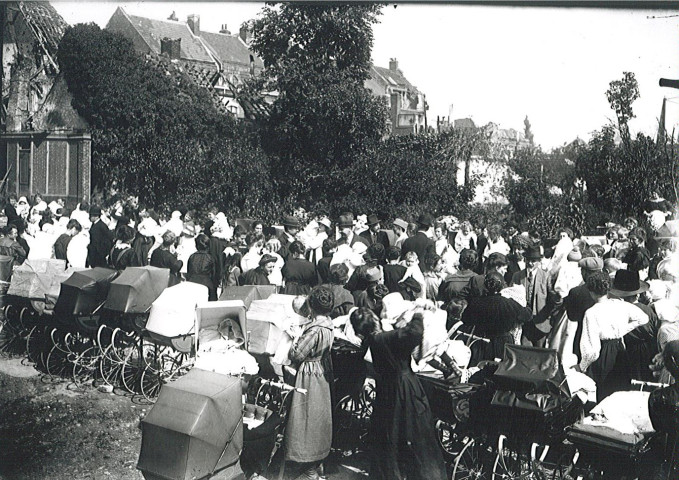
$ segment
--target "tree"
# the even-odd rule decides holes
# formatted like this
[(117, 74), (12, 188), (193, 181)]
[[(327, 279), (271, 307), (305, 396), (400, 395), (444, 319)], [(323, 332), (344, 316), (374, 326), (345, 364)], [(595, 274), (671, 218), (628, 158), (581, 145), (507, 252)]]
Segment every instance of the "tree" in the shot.
[[(216, 109), (209, 94), (169, 61), (137, 54), (129, 40), (91, 24), (81, 24), (68, 29), (62, 40), (58, 55), (60, 65), (73, 98), (73, 106), (88, 121), (92, 134), (92, 185), (104, 191), (113, 186), (120, 191), (138, 196), (147, 205), (192, 208), (212, 203), (236, 211), (246, 208), (252, 201), (259, 202), (271, 196), (259, 190), (269, 188), (268, 162), (265, 155), (258, 149), (251, 134), (232, 119)], [(254, 183), (251, 174), (260, 180)]]
[(260, 123), (263, 148), (272, 156), (272, 172), (281, 197), (295, 197), (304, 202), (324, 201), (328, 194), (335, 194), (336, 173), (346, 168), (370, 145), (380, 140), (385, 132), (387, 113), (384, 101), (375, 97), (365, 88), (364, 83), (369, 76), (371, 50), (373, 41), (372, 26), (377, 20), (380, 8), (375, 5), (317, 5), (288, 3), (272, 6), (267, 5), (250, 25), (253, 33), (252, 49), (265, 61), (263, 77), (254, 83), (254, 88), (278, 91), (278, 97), (273, 104), (269, 117)]
[(611, 107), (615, 112), (621, 137), (625, 143), (629, 143), (630, 137), (628, 122), (635, 117), (632, 107), (633, 102), (639, 98), (639, 88), (634, 73), (630, 72), (623, 72), (623, 78), (620, 80), (614, 80), (609, 83), (609, 88), (606, 92), (606, 97)]
[(528, 116), (526, 116), (524, 120), (524, 134), (526, 138), (531, 145), (533, 145), (534, 141), (534, 136), (531, 129), (531, 124), (528, 118)]

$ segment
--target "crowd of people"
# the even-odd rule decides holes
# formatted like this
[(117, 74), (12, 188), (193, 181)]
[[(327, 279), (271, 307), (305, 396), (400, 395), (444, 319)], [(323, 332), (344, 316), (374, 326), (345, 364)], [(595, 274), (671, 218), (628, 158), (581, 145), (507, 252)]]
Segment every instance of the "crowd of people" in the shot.
[(235, 285), (277, 285), (279, 293), (308, 296), (308, 315), (313, 321), (295, 335), (290, 357), (298, 370), (296, 381), (310, 392), (288, 421), (287, 458), (307, 465), (300, 478), (318, 478), (318, 464), (330, 453), (330, 392), (332, 366), (328, 359), (333, 340), (333, 318), (349, 315), (356, 334), (371, 350), (377, 385), (372, 434), (374, 449), (371, 478), (403, 478), (401, 458), (415, 459), (406, 466), (408, 478), (444, 479), (445, 472), (422, 387), (410, 368), (410, 353), (423, 337), (422, 317), (415, 316), (406, 326), (384, 325), (387, 296), (399, 295), (404, 301), (421, 302), (446, 312), (448, 329), (461, 321), (467, 332), (490, 340), (472, 344), (472, 363), (502, 358), (506, 343), (556, 349), (564, 366), (585, 373), (596, 382), (598, 401), (615, 391), (627, 389), (631, 379), (675, 383), (671, 371), (663, 363), (663, 349), (679, 337), (679, 237), (658, 234), (668, 216), (655, 211), (642, 219), (629, 218), (607, 226), (603, 237), (577, 237), (569, 227), (560, 228), (557, 239), (544, 238), (524, 225), (476, 225), (449, 216), (437, 218), (424, 213), (411, 222), (401, 218), (390, 219), (388, 226), (375, 214), (357, 216), (345, 211), (334, 221), (322, 215), (303, 224), (297, 216), (285, 215), (279, 225), (270, 226), (255, 220), (228, 220), (222, 211), (210, 210), (207, 222), (200, 226), (192, 212), (175, 211), (164, 220), (151, 209), (127, 210), (119, 203), (107, 209), (81, 202), (69, 213), (60, 200), (46, 204), (37, 194), (31, 204), (10, 194), (5, 209), (8, 225), (1, 231), (0, 254), (13, 257), (17, 264), (32, 258), (61, 258), (74, 267), (107, 267), (117, 269), (148, 265), (170, 269), (173, 283), (188, 281), (208, 286), (210, 300), (217, 300), (220, 290)]

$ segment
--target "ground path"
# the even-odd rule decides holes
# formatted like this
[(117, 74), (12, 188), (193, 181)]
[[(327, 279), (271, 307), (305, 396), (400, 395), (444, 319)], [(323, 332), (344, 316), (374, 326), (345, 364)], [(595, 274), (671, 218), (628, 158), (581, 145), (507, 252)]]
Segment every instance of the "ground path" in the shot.
[[(93, 387), (78, 391), (66, 381), (58, 383), (50, 382), (23, 359), (19, 358), (0, 358), (0, 480), (143, 480), (142, 474), (136, 468), (141, 441), (140, 421), (152, 406), (138, 403), (130, 396), (102, 393)], [(367, 478), (365, 453), (342, 458), (325, 472), (329, 480), (355, 480)], [(276, 474), (268, 478), (277, 478)]]

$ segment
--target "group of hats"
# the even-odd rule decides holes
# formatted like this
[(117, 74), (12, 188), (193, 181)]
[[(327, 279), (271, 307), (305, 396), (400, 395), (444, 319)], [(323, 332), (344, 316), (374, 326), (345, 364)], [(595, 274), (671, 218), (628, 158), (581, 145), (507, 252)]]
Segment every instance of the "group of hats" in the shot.
[[(649, 284), (641, 280), (638, 272), (625, 269), (621, 269), (616, 272), (611, 289), (608, 291), (613, 295), (617, 297), (626, 297), (638, 294), (649, 290)], [(602, 271), (605, 262), (600, 258), (596, 257), (587, 257), (582, 259), (578, 262), (578, 266), (583, 270), (593, 272)]]

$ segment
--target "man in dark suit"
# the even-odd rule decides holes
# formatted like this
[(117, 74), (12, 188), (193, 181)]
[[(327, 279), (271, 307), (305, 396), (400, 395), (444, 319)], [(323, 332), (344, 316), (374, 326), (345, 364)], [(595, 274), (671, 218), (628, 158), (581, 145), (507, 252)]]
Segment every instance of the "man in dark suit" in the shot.
[(587, 257), (582, 259), (578, 262), (583, 280), (583, 283), (569, 291), (568, 295), (564, 300), (564, 304), (569, 321), (568, 323), (564, 351), (565, 355), (571, 352), (577, 356), (578, 363), (581, 359), (580, 350), (580, 341), (582, 334), (584, 313), (595, 304), (595, 302), (585, 284), (586, 281), (593, 273), (602, 271), (604, 264), (603, 260), (597, 257)]
[(337, 223), (341, 236), (339, 243), (347, 244), (351, 247), (357, 243), (363, 243), (367, 247), (370, 245), (368, 239), (356, 234), (353, 230), (354, 225), (353, 216), (346, 214), (342, 214)]
[(390, 293), (398, 292), (400, 288), (399, 282), (404, 276), (407, 270), (405, 266), (398, 264), (401, 252), (400, 248), (394, 246), (388, 249), (386, 255), (387, 264), (383, 268), (384, 285), (388, 288)]
[(475, 276), (474, 269), (478, 262), (478, 255), (476, 251), (472, 249), (463, 249), (459, 258), (459, 271), (446, 277), (439, 287), (437, 299), (447, 304), (453, 300), (461, 297), (461, 293), (469, 283), (470, 279)]
[(549, 287), (549, 274), (541, 268), (542, 254), (539, 247), (531, 246), (525, 250), (526, 268), (514, 274), (512, 278), (512, 284), (525, 286), (527, 306), (532, 312), (532, 322), (523, 326), (522, 344), (532, 346), (545, 348), (547, 337), (551, 330), (551, 316), (557, 305), (557, 295)]
[(298, 219), (291, 215), (285, 215), (282, 222), (281, 222), (284, 228), (284, 232), (278, 237), (281, 244), (281, 247), (278, 253), (287, 262), (289, 255), (289, 247), (293, 242), (297, 240), (296, 236), (300, 229), (301, 225)]
[(368, 229), (360, 233), (360, 236), (368, 240), (369, 244), (380, 243), (384, 246), (385, 250), (389, 250), (390, 244), (389, 238), (386, 232), (381, 230), (380, 223), (377, 215), (372, 214), (367, 216), (367, 223)]
[(113, 246), (114, 238), (113, 232), (109, 228), (107, 224), (101, 219), (102, 212), (100, 207), (93, 205), (90, 209), (90, 219), (92, 223), (90, 230), (90, 243), (88, 247), (87, 264), (90, 267), (108, 267), (107, 257), (110, 253)]
[(401, 258), (405, 258), (406, 254), (411, 251), (415, 252), (418, 256), (420, 264), (424, 266), (424, 261), (427, 254), (436, 254), (435, 243), (426, 233), (434, 226), (434, 220), (432, 216), (428, 214), (421, 214), (417, 221), (418, 230), (415, 235), (405, 240), (403, 243), (401, 251)]

